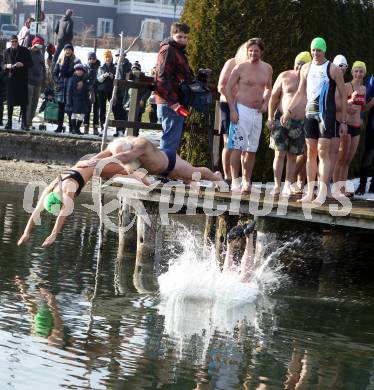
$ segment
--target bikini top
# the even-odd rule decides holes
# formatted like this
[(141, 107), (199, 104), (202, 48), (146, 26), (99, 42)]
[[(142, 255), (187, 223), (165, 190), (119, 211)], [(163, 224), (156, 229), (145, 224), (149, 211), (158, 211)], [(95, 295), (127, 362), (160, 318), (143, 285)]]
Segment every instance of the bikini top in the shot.
[[(352, 104), (355, 105), (361, 106), (365, 104), (366, 103), (365, 94), (357, 94), (353, 99)], [(350, 83), (352, 88), (352, 93), (355, 91), (352, 83)], [(350, 95), (348, 97), (348, 101), (350, 98), (351, 100), (352, 94)]]
[[(61, 182), (66, 180), (68, 179), (72, 179), (76, 181), (78, 185), (77, 192), (76, 190), (75, 196), (78, 196), (83, 188), (85, 184), (85, 182), (81, 174), (77, 171), (73, 169), (67, 169), (63, 171), (62, 174), (67, 174), (67, 176), (61, 179)], [(58, 184), (58, 182), (57, 182), (54, 187), (53, 190), (55, 189)]]

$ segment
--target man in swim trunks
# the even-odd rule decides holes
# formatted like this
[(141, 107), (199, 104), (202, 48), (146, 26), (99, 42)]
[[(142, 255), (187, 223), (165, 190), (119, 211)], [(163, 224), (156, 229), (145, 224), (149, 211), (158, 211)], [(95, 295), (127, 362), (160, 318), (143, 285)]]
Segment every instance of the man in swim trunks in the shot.
[[(342, 73), (337, 66), (328, 61), (325, 56), (326, 50), (326, 43), (323, 38), (317, 37), (311, 42), (311, 53), (313, 58), (312, 62), (304, 65), (301, 70), (301, 78), (298, 90), (281, 118), (281, 122), (282, 126), (286, 126), (291, 118), (295, 109), (303, 98), (307, 97), (305, 125), (307, 150), (307, 193), (298, 201), (305, 202), (313, 202), (319, 206), (324, 203), (327, 193), (327, 186), (330, 181), (330, 152), (331, 138), (333, 137), (335, 129), (335, 89), (337, 88), (341, 97), (342, 105), (341, 109), (342, 115), (342, 120), (340, 126), (340, 131), (341, 135), (347, 134), (347, 111), (346, 92)], [(319, 187), (317, 196), (313, 201), (314, 191), (314, 187), (317, 171), (317, 156), (319, 160)]]
[(207, 180), (215, 182), (224, 181), (219, 171), (214, 173), (206, 167), (195, 167), (179, 157), (174, 149), (158, 149), (152, 142), (145, 138), (140, 136), (137, 137), (129, 136), (118, 138), (118, 139), (110, 143), (104, 151), (96, 155), (87, 161), (82, 161), (78, 163), (78, 167), (94, 167), (100, 162), (100, 166), (105, 166), (105, 161), (110, 165), (116, 163), (112, 163), (113, 157), (125, 165), (126, 169), (131, 173), (140, 167), (146, 170), (148, 174), (162, 176), (175, 179), (181, 179), (189, 182), (193, 180), (193, 174), (199, 173), (202, 180)]
[[(225, 87), (225, 95), (229, 105), (231, 122), (229, 136), (229, 142), (228, 146), (231, 151), (230, 162), (232, 181), (232, 190), (237, 192), (240, 188), (239, 178), (240, 166), (242, 169), (243, 180), (241, 189), (242, 193), (249, 193), (251, 185), (251, 179), (256, 153), (258, 146), (262, 128), (262, 114), (267, 111), (268, 102), (270, 98), (272, 86), (272, 67), (267, 63), (262, 61), (261, 58), (264, 51), (264, 42), (259, 38), (252, 38), (247, 43), (248, 57), (248, 61), (235, 66)], [(237, 91), (235, 97), (233, 94), (235, 87)]]
[(296, 182), (296, 156), (304, 154), (304, 145), (305, 141), (304, 124), (306, 98), (300, 100), (298, 104), (294, 109), (289, 123), (287, 127), (283, 127), (280, 123), (280, 119), (296, 92), (298, 88), (300, 80), (300, 71), (303, 65), (311, 61), (311, 56), (309, 52), (302, 52), (297, 55), (294, 64), (294, 69), (283, 72), (279, 75), (273, 87), (268, 109), (268, 117), (267, 126), (271, 132), (270, 137), (270, 148), (274, 149), (275, 153), (273, 165), (274, 173), (274, 188), (272, 192), (275, 195), (280, 193), (281, 185), (281, 181), (285, 157), (287, 154), (287, 159), (285, 183), (282, 194), (287, 195), (292, 194), (291, 185)]

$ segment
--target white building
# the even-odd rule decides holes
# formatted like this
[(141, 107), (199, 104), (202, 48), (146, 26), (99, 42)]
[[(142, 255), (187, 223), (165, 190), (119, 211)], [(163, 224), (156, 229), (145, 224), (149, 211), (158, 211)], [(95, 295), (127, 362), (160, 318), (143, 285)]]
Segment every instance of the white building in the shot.
[[(97, 36), (102, 36), (106, 34), (118, 33), (122, 31), (129, 36), (135, 36), (139, 33), (142, 23), (147, 19), (146, 28), (144, 33), (146, 37), (160, 40), (169, 34), (169, 29), (172, 22), (179, 19), (182, 11), (185, 0), (41, 0), (43, 10), (46, 15), (46, 19), (52, 27), (65, 14), (65, 10), (69, 8), (74, 10), (75, 31), (79, 31), (91, 25)], [(16, 0), (16, 11), (17, 23), (21, 26), (27, 16), (34, 14), (36, 0)]]

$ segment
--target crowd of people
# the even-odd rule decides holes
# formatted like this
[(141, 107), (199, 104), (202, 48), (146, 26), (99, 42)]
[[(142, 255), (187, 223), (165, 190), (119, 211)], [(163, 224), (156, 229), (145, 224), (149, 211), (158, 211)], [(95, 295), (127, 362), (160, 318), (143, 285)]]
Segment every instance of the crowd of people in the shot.
[[(366, 122), (366, 150), (358, 193), (365, 193), (367, 177), (372, 176), (371, 169), (374, 157), (373, 146), (374, 75), (369, 78), (367, 91), (364, 80), (367, 74), (366, 63), (357, 60), (353, 62), (348, 76), (349, 63), (343, 54), (337, 55), (332, 62), (326, 58), (327, 44), (323, 38), (317, 37), (311, 43), (310, 50), (296, 54), (293, 68), (278, 75), (274, 84), (272, 66), (263, 60), (265, 45), (261, 38), (252, 38), (240, 46), (235, 56), (226, 61), (219, 78), (218, 89), (220, 96), (220, 129), (224, 142), (222, 161), (224, 177), (232, 191), (248, 194), (251, 190), (253, 168), (263, 126), (263, 115), (267, 113), (266, 125), (270, 131), (270, 148), (274, 149), (274, 195), (300, 195), (299, 201), (321, 204), (329, 197), (354, 196), (347, 182), (349, 168), (358, 148), (361, 130)], [(13, 106), (20, 106), (23, 130), (29, 130), (43, 89), (45, 98), (41, 110), (46, 109), (49, 101), (57, 105), (56, 132), (64, 132), (64, 118), (67, 114), (70, 132), (80, 134), (82, 124), (86, 135), (92, 122), (93, 134), (99, 135), (99, 127), (103, 128), (106, 118), (107, 105), (112, 96), (120, 51), (116, 52), (114, 60), (111, 50), (105, 50), (102, 64), (94, 52), (89, 52), (86, 65), (75, 55), (72, 40), (74, 35), (73, 12), (69, 9), (56, 27), (57, 48), (50, 44), (46, 45), (42, 38), (30, 34), (31, 18), (27, 19), (18, 36), (13, 35), (0, 67), (0, 79), (8, 81), (0, 84), (0, 123), (3, 118), (3, 103), (7, 100), (8, 120), (4, 128), (12, 129)], [(160, 120), (163, 130), (160, 143), (162, 149), (177, 152), (180, 144), (185, 121), (190, 112), (181, 104), (180, 84), (192, 82), (193, 77), (185, 50), (190, 29), (185, 23), (176, 22), (171, 25), (170, 37), (161, 43), (154, 72), (155, 92), (141, 90), (139, 122), (149, 99), (151, 123)], [(112, 109), (115, 120), (126, 120), (131, 90), (119, 89)], [(119, 71), (119, 79), (126, 79), (131, 73), (135, 75), (142, 70), (138, 61), (131, 65), (124, 53)], [(286, 167), (284, 185), (282, 181), (284, 164)], [(125, 129), (117, 128), (116, 135), (123, 133)], [(49, 56), (45, 62), (45, 51)], [(367, 111), (369, 119), (364, 118)]]
[[(337, 55), (331, 63), (326, 57), (327, 46), (324, 38), (318, 37), (311, 42), (310, 51), (301, 52), (296, 56), (293, 69), (282, 72), (272, 86), (272, 67), (262, 60), (265, 45), (261, 39), (255, 38), (249, 40), (239, 48), (235, 57), (228, 60), (221, 71), (218, 87), (220, 93), (221, 121), (220, 130), (224, 138), (222, 161), (225, 178), (231, 185), (232, 191), (250, 192), (253, 167), (261, 133), (263, 114), (267, 113), (268, 117), (266, 124), (270, 132), (270, 147), (276, 151), (273, 164), (274, 174), (273, 195), (301, 195), (300, 202), (312, 202), (322, 204), (330, 197), (336, 198), (340, 196), (352, 197), (353, 193), (347, 182), (349, 167), (356, 153), (360, 138), (361, 129), (367, 123), (367, 151), (365, 161), (366, 166), (362, 174), (362, 183), (356, 193), (364, 193), (367, 179), (373, 159), (372, 146), (374, 94), (374, 75), (369, 79), (367, 92), (364, 81), (367, 71), (364, 61), (354, 61), (351, 67), (351, 80), (345, 83), (344, 75), (349, 67), (346, 58), (342, 55)], [(282, 177), (285, 159), (286, 163), (285, 182), (282, 189)], [(369, 119), (365, 121), (364, 112), (370, 112)], [(305, 179), (307, 185), (304, 193)]]
[[(102, 64), (94, 52), (89, 52), (85, 64), (76, 56), (72, 42), (74, 35), (73, 11), (68, 9), (57, 25), (55, 31), (57, 43), (56, 48), (52, 43), (48, 43), (40, 36), (30, 34), (30, 28), (35, 19), (28, 18), (18, 34), (11, 37), (10, 42), (10, 47), (5, 50), (4, 56), (0, 56), (0, 78), (2, 82), (0, 88), (0, 125), (4, 126), (3, 119), (4, 103), (7, 102), (8, 112), (8, 119), (5, 125), (5, 129), (13, 129), (13, 108), (19, 105), (21, 114), (21, 130), (28, 130), (32, 127), (34, 118), (37, 111), (40, 97), (45, 97), (39, 109), (39, 113), (47, 109), (51, 105), (56, 106), (55, 117), (48, 116), (48, 120), (58, 123), (55, 132), (60, 133), (65, 131), (64, 119), (67, 115), (69, 132), (81, 135), (88, 134), (92, 122), (92, 134), (99, 135), (99, 127), (103, 129), (106, 118), (107, 103), (111, 99), (114, 87), (114, 80), (120, 55), (120, 49), (113, 55), (111, 50), (104, 50)], [(130, 89), (122, 88), (118, 90), (112, 110), (115, 120), (127, 120), (127, 114), (129, 107)], [(141, 65), (137, 60), (132, 65), (123, 52), (119, 72), (119, 79), (132, 78), (136, 79), (141, 71)], [(140, 102), (142, 106), (137, 120), (140, 120), (151, 92), (142, 94)], [(115, 135), (120, 135), (125, 130), (118, 127)], [(83, 133), (80, 131), (83, 123)]]

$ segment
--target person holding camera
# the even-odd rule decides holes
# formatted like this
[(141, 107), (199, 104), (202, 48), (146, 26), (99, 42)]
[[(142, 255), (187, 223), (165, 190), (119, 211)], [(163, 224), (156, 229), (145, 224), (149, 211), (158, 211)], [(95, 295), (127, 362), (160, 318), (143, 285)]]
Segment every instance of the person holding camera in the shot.
[(14, 106), (20, 106), (21, 110), (22, 123), (21, 128), (23, 130), (29, 130), (27, 126), (27, 118), (28, 90), (28, 68), (33, 66), (32, 60), (28, 49), (19, 45), (18, 39), (17, 35), (12, 35), (11, 40), (10, 38), (11, 45), (4, 53), (4, 66), (8, 74), (7, 105), (8, 103), (8, 120), (5, 129), (12, 129), (12, 119)]
[(110, 50), (105, 50), (103, 54), (104, 59), (104, 63), (99, 69), (97, 75), (98, 87), (99, 113), (100, 119), (101, 131), (103, 131), (106, 117), (106, 107), (107, 101), (110, 101), (112, 96), (114, 80), (116, 72), (116, 68), (113, 62), (113, 58), (112, 54)]
[(189, 26), (184, 23), (174, 22), (171, 27), (171, 37), (161, 43), (157, 59), (156, 74), (156, 86), (155, 95), (157, 106), (157, 114), (163, 129), (163, 133), (160, 143), (160, 147), (164, 149), (170, 149), (176, 151), (179, 147), (183, 129), (184, 120), (188, 115), (188, 111), (180, 103), (178, 95), (179, 87), (182, 82), (191, 82), (191, 74), (185, 50), (190, 30)]

